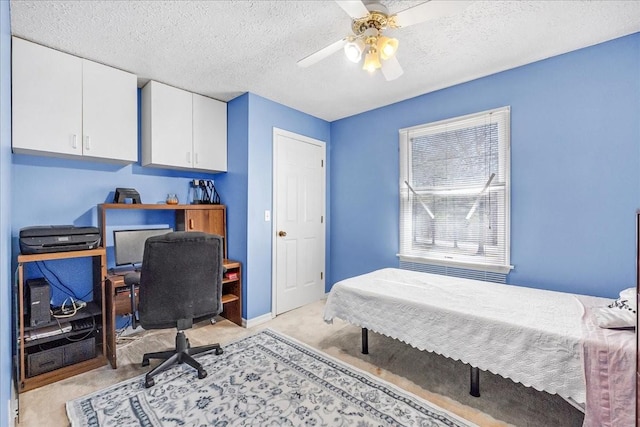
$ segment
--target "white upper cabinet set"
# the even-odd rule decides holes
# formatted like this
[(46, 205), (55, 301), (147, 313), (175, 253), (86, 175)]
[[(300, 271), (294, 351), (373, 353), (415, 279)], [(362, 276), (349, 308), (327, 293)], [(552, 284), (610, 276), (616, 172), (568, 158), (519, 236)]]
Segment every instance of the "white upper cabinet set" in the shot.
[(12, 100), (13, 132), (12, 145), (15, 153), (46, 154), (68, 157), (81, 156), (127, 162), (137, 162), (137, 79), (135, 75), (13, 37), (12, 56)]
[[(137, 79), (136, 75), (71, 55), (14, 37), (12, 47), (12, 146), (13, 152), (73, 158), (81, 157), (123, 163), (138, 162), (137, 103)], [(226, 103), (177, 89), (155, 82), (150, 82), (144, 87), (142, 100), (143, 124), (142, 164), (169, 168), (194, 169), (212, 172), (226, 171), (227, 150), (226, 131)]]
[(157, 166), (168, 166), (184, 169), (215, 171), (227, 171), (227, 112), (226, 103), (182, 90), (151, 80), (142, 88), (142, 165)]

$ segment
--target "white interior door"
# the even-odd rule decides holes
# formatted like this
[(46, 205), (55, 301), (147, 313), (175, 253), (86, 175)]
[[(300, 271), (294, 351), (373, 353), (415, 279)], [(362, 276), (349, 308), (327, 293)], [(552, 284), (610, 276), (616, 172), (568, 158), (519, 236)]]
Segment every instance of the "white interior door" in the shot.
[(274, 250), (273, 311), (275, 315), (285, 312), (322, 298), (325, 292), (325, 161), (326, 147), (324, 142), (278, 129), (274, 129), (274, 195), (273, 214)]

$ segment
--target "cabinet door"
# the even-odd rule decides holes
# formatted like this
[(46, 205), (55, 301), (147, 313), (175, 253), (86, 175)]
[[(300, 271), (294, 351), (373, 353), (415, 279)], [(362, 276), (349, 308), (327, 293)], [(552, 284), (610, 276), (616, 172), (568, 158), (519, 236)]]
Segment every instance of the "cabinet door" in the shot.
[(54, 153), (66, 155), (82, 155), (82, 59), (17, 38), (12, 38), (12, 144), (14, 152), (20, 153), (41, 154)]
[(193, 94), (193, 139), (194, 161), (193, 167), (201, 170), (222, 172), (227, 170), (227, 104), (223, 102), (196, 94)]
[(186, 231), (203, 231), (203, 232), (225, 236), (225, 226), (224, 209), (191, 210), (187, 209), (185, 213), (186, 223)]
[(153, 81), (149, 81), (142, 91), (142, 166), (170, 166), (182, 168), (192, 168), (192, 94), (188, 92)]
[(209, 209), (203, 210), (189, 209), (185, 210), (184, 216), (185, 220), (185, 231), (199, 231), (219, 235), (223, 237), (224, 255), (223, 255), (225, 259), (227, 256), (226, 227), (225, 209), (221, 208), (222, 209)]
[(83, 156), (122, 161), (137, 162), (138, 158), (137, 149), (137, 77), (130, 73), (87, 60), (83, 60)]

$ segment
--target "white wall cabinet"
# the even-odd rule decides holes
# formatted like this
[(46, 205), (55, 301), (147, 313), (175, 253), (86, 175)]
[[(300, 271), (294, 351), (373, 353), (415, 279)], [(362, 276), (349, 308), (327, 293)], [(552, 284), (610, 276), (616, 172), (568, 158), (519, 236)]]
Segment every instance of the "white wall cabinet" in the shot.
[(138, 162), (138, 116), (137, 79), (136, 75), (91, 61), (83, 60), (83, 155), (100, 158), (120, 160), (128, 162)]
[(182, 90), (150, 80), (142, 89), (142, 166), (171, 166), (181, 168), (192, 168), (192, 94)]
[(227, 108), (226, 103), (182, 90), (155, 81), (151, 81), (142, 88), (142, 165), (213, 172), (223, 172), (227, 170)]
[(137, 79), (135, 75), (17, 38), (12, 38), (12, 148), (15, 153), (40, 154), (67, 157), (83, 157), (120, 162), (136, 162), (138, 157), (137, 142)]

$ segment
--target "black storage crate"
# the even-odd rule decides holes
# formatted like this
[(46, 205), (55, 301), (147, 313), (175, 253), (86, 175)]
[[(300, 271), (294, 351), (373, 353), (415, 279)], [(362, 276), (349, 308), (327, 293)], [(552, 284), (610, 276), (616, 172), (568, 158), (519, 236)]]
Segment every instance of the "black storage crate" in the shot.
[(59, 346), (53, 346), (27, 355), (27, 372), (26, 377), (31, 377), (63, 367), (96, 357), (96, 352), (95, 337), (90, 337), (81, 341), (73, 342)]

